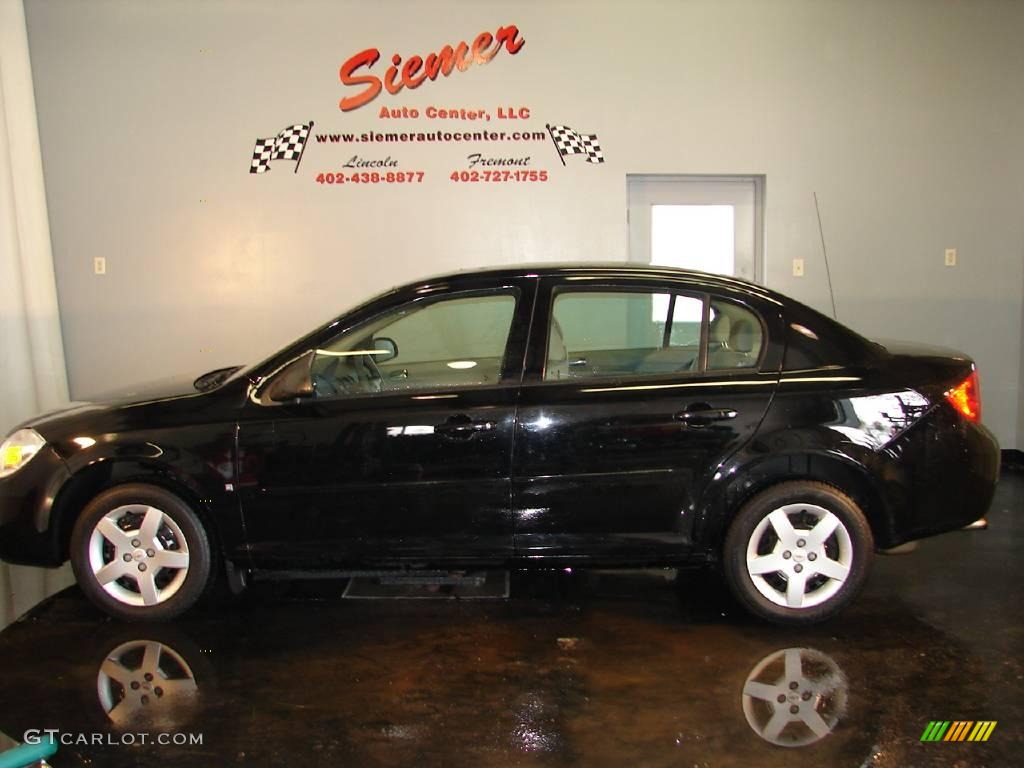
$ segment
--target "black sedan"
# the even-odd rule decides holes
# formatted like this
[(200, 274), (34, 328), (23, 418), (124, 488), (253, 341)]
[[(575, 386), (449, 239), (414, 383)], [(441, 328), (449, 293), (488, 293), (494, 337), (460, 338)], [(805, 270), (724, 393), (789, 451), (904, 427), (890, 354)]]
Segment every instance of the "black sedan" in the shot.
[(343, 315), (253, 367), (217, 370), (169, 391), (141, 393), (46, 414), (22, 424), (0, 447), (0, 558), (13, 562), (56, 567), (70, 558), (81, 590), (101, 608), (122, 619), (167, 619), (191, 607), (219, 573), (235, 586), (278, 570), (347, 575), (355, 570), (464, 569), (480, 567), (635, 566), (717, 567), (746, 608), (771, 621), (804, 623), (829, 618), (855, 598), (875, 551), (965, 526), (985, 514), (1000, 468), (997, 442), (982, 425), (976, 366), (964, 355), (930, 348), (869, 341), (806, 306), (757, 285), (719, 276), (646, 266), (522, 266), (449, 275), (397, 288)]

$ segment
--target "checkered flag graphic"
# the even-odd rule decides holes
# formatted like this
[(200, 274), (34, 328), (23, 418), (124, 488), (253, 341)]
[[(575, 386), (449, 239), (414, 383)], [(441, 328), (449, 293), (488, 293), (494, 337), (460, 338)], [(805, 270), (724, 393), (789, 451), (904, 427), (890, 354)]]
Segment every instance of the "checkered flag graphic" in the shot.
[(306, 143), (313, 126), (313, 120), (308, 123), (292, 125), (282, 131), (272, 138), (257, 138), (250, 166), (250, 173), (263, 173), (270, 170), (270, 161), (275, 160), (296, 160), (295, 172), (297, 172)]
[(604, 156), (596, 135), (588, 134), (582, 134), (566, 126), (546, 125), (564, 166), (566, 155), (585, 154), (588, 163), (604, 163)]

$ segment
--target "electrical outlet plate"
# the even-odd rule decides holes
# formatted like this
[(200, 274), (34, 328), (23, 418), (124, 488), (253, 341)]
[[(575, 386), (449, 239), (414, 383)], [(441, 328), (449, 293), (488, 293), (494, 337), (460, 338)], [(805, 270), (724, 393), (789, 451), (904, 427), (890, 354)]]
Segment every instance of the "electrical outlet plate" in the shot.
[(94, 257), (94, 273), (97, 275), (106, 275), (106, 264), (105, 257)]
[(946, 248), (945, 251), (945, 266), (950, 267), (956, 266), (957, 262), (957, 252), (956, 248)]
[(804, 276), (804, 260), (801, 258), (794, 258), (792, 264), (792, 272), (794, 277), (800, 277)]

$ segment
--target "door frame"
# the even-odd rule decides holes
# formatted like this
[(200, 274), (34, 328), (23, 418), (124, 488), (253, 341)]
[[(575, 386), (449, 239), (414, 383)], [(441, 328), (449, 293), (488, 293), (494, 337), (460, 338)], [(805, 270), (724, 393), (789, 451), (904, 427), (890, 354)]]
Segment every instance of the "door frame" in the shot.
[(752, 183), (754, 194), (754, 228), (753, 281), (766, 286), (765, 251), (766, 232), (765, 223), (766, 174), (674, 174), (626, 173), (626, 233), (628, 260), (633, 263), (649, 264), (649, 258), (634, 252), (631, 216), (631, 188), (633, 184), (672, 184), (700, 182), (717, 183)]

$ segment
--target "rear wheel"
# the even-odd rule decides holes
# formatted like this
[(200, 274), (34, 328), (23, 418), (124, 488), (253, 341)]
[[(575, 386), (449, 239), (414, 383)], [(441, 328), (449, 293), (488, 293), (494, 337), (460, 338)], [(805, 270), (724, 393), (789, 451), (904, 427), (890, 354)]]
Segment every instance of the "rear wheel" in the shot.
[(811, 623), (829, 618), (844, 608), (862, 588), (874, 548), (871, 530), (861, 510), (851, 498), (831, 486), (814, 481), (792, 481), (775, 486), (754, 497), (741, 508), (727, 534), (723, 554), (726, 579), (737, 599), (754, 614), (778, 623)]
[(193, 605), (203, 592), (209, 579), (211, 555), (208, 536), (193, 511), (178, 497), (162, 488), (133, 482), (109, 489), (95, 498), (80, 515), (72, 533), (70, 558), (79, 586), (89, 599), (109, 614), (127, 620), (162, 620), (175, 617)]

